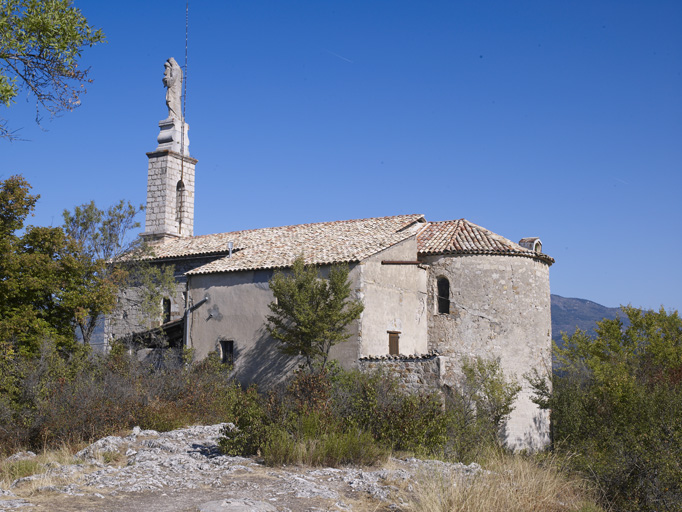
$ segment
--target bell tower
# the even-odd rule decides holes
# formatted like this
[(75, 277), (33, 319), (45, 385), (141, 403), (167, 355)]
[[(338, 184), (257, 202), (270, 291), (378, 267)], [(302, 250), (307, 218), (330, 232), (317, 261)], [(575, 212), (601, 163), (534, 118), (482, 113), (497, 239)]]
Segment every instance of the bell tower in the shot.
[(174, 59), (170, 58), (166, 61), (163, 82), (166, 89), (166, 102), (169, 117), (159, 122), (160, 132), (157, 138), (158, 145), (155, 151), (146, 154), (149, 159), (145, 229), (142, 236), (149, 241), (193, 236), (195, 174), (195, 167), (197, 160), (189, 156), (188, 124), (184, 120), (181, 107), (182, 84), (183, 78), (182, 70)]

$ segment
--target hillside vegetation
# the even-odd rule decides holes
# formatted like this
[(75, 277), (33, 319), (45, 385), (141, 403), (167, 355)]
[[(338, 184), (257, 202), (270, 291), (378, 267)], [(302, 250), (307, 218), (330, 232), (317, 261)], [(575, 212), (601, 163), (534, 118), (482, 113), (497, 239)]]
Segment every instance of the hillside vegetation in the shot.
[(538, 378), (534, 379), (538, 405), (551, 410), (553, 448), (555, 452), (570, 455), (570, 467), (598, 484), (606, 502), (616, 510), (633, 511), (682, 510), (682, 321), (677, 312), (655, 311), (646, 312), (626, 306), (623, 311), (629, 323), (626, 328), (621, 320), (604, 320), (598, 324), (595, 338), (580, 330), (563, 340), (563, 348), (555, 347), (555, 369), (551, 382)]

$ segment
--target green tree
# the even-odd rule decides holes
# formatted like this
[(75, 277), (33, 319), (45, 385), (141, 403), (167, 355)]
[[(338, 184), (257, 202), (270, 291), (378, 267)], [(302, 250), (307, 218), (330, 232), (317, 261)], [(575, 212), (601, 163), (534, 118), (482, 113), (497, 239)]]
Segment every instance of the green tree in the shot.
[(348, 279), (349, 269), (345, 266), (331, 266), (328, 279), (321, 279), (316, 265), (306, 266), (302, 257), (298, 257), (294, 262), (290, 275), (277, 270), (269, 284), (275, 299), (269, 306), (272, 314), (267, 317), (266, 329), (273, 338), (280, 342), (279, 349), (285, 354), (295, 356), (300, 355), (305, 358), (305, 364), (309, 371), (313, 370), (315, 364), (320, 364), (322, 369), (326, 365), (331, 347), (336, 344), (348, 340), (351, 335), (346, 330), (347, 326), (359, 317), (364, 308), (360, 300), (349, 300), (351, 289)]
[[(0, 102), (9, 108), (21, 88), (28, 90), (36, 99), (36, 116), (38, 121), (43, 111), (53, 116), (65, 111), (70, 111), (79, 105), (81, 96), (85, 91), (85, 84), (89, 83), (88, 69), (79, 69), (78, 65), (83, 49), (104, 41), (103, 32), (90, 26), (79, 10), (72, 6), (71, 0), (0, 0)], [(0, 137), (14, 138), (4, 119), (0, 118)]]
[(555, 368), (551, 383), (537, 377), (532, 382), (536, 390), (536, 401), (541, 407), (551, 409), (553, 441), (555, 448), (571, 453), (570, 462), (577, 469), (596, 481), (615, 510), (682, 510), (682, 321), (677, 312), (643, 311), (630, 307), (623, 307), (631, 325), (625, 328), (620, 320), (604, 320), (598, 324), (596, 339), (579, 330), (570, 337), (564, 336), (564, 348), (554, 347)]
[[(159, 317), (161, 313), (161, 298), (174, 288), (174, 270), (172, 266), (159, 266), (148, 263), (150, 250), (131, 235), (139, 226), (134, 217), (142, 210), (122, 201), (106, 210), (100, 210), (92, 203), (76, 207), (73, 212), (64, 211), (65, 227), (38, 227), (24, 224), (40, 196), (30, 194), (30, 185), (20, 176), (13, 176), (0, 183), (0, 344), (0, 352), (10, 356), (16, 353), (26, 356), (35, 356), (44, 340), (50, 340), (59, 348), (69, 352), (75, 348), (74, 328), (78, 328), (84, 343), (88, 344), (98, 321), (118, 307), (124, 307), (145, 317)], [(120, 301), (123, 289), (136, 287), (140, 291)]]
[(39, 196), (30, 194), (30, 186), (21, 176), (13, 176), (0, 183), (0, 341), (11, 346), (5, 346), (3, 352), (9, 354), (15, 351), (25, 355), (36, 354), (43, 339), (52, 339), (60, 348), (68, 348), (74, 344), (72, 321), (75, 296), (70, 295), (71, 286), (79, 279), (78, 271), (79, 265), (76, 245), (69, 239), (61, 228), (25, 226), (25, 220), (31, 213)]
[[(154, 265), (148, 261), (152, 250), (133, 234), (140, 226), (135, 217), (145, 208), (133, 206), (130, 202), (122, 201), (104, 210), (99, 208), (92, 202), (75, 207), (72, 212), (67, 210), (63, 212), (65, 233), (78, 245), (79, 261), (79, 281), (69, 289), (74, 300), (74, 319), (84, 343), (88, 343), (98, 323), (104, 315), (111, 313), (117, 308), (122, 308), (136, 317), (132, 323), (133, 328), (141, 324), (144, 318), (159, 318), (161, 314), (161, 304), (163, 296), (171, 294), (175, 285), (173, 265)], [(125, 289), (134, 289), (137, 293), (122, 293)]]

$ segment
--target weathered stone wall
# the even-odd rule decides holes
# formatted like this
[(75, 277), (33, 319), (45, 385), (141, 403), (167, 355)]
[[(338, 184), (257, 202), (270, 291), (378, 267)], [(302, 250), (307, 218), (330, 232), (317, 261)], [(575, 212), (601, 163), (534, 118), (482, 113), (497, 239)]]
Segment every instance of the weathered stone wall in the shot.
[(408, 392), (415, 393), (439, 389), (442, 383), (441, 374), (444, 360), (436, 354), (426, 354), (419, 356), (396, 356), (362, 357), (359, 361), (359, 369), (366, 372), (379, 371), (388, 371), (397, 378), (399, 387)]
[[(149, 318), (142, 315), (139, 305), (141, 299), (140, 288), (132, 287), (121, 291), (118, 300), (118, 306), (115, 311), (106, 317), (104, 328), (104, 339), (97, 342), (104, 342), (107, 347), (112, 340), (125, 337), (133, 333), (142, 332), (161, 324), (161, 317), (155, 318)], [(175, 288), (173, 293), (168, 297), (171, 302), (171, 321), (179, 320), (183, 317), (186, 307), (187, 278), (185, 272), (212, 261), (215, 257), (204, 257), (200, 258), (189, 258), (166, 263), (174, 266)]]
[[(551, 334), (549, 266), (544, 262), (528, 257), (492, 255), (441, 255), (424, 258), (430, 266), (428, 289), (429, 327), (429, 348), (458, 361), (465, 357), (499, 358), (507, 376), (516, 378), (523, 387), (508, 424), (507, 443), (513, 447), (542, 447), (549, 441), (548, 414), (530, 401), (532, 391), (524, 376), (535, 369), (545, 375), (551, 368)], [(447, 278), (450, 284), (450, 313), (439, 315), (437, 300), (437, 280), (440, 276)], [(459, 371), (455, 368), (443, 378), (457, 379)]]
[[(145, 230), (144, 235), (150, 238), (159, 238), (165, 235), (172, 236), (193, 236), (195, 176), (195, 165), (198, 160), (169, 151), (158, 151), (146, 154), (149, 159)], [(181, 179), (184, 186), (184, 191), (179, 192), (177, 187)]]

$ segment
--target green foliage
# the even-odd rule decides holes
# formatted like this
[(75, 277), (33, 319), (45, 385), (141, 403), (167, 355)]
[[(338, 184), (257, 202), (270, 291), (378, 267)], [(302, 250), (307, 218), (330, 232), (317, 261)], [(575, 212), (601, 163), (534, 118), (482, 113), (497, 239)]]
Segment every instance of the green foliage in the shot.
[(305, 266), (303, 258), (299, 257), (294, 262), (291, 275), (277, 271), (269, 283), (276, 301), (268, 305), (273, 314), (267, 317), (266, 329), (271, 336), (281, 343), (280, 350), (285, 354), (294, 356), (303, 355), (306, 367), (312, 371), (314, 364), (319, 363), (323, 369), (328, 358), (330, 348), (334, 345), (347, 340), (351, 335), (345, 331), (347, 326), (359, 317), (364, 307), (359, 300), (348, 301), (351, 291), (347, 267), (333, 266), (330, 271), (328, 279), (321, 279), (316, 266)]
[[(498, 364), (479, 362), (474, 368), (479, 403), (485, 405), (477, 419), (474, 404), (473, 423), (462, 426), (457, 423), (472, 402), (461, 400), (447, 402), (446, 408), (437, 392), (410, 394), (400, 389), (397, 381), (390, 374), (382, 372), (366, 373), (355, 370), (345, 371), (333, 365), (315, 373), (300, 371), (284, 386), (264, 397), (253, 394), (236, 405), (231, 417), (237, 428), (225, 428), (220, 443), (223, 451), (232, 455), (252, 455), (260, 452), (268, 464), (295, 463), (336, 465), (340, 464), (376, 462), (392, 449), (422, 455), (470, 455), (474, 450), (497, 444), (497, 431), (511, 408), (518, 386), (503, 379)], [(452, 446), (466, 446), (468, 450), (453, 451)], [(491, 413), (490, 403), (498, 403)], [(496, 425), (491, 418), (498, 418)]]
[[(75, 311), (75, 322), (85, 343), (88, 343), (98, 323), (104, 315), (112, 312), (116, 307), (135, 312), (139, 318), (133, 319), (136, 326), (144, 323), (146, 318), (158, 319), (161, 314), (161, 303), (163, 296), (172, 294), (175, 284), (173, 265), (160, 266), (151, 264), (146, 257), (150, 254), (149, 248), (137, 237), (131, 236), (140, 226), (135, 217), (145, 208), (133, 206), (130, 202), (122, 201), (106, 209), (100, 209), (92, 202), (75, 207), (73, 211), (63, 211), (64, 231), (77, 244), (79, 252), (79, 280), (72, 288), (73, 295), (80, 298), (80, 306)], [(126, 295), (120, 291), (134, 287), (139, 293)]]
[[(72, 110), (80, 104), (80, 97), (85, 91), (85, 84), (89, 82), (87, 69), (79, 69), (78, 65), (83, 49), (104, 41), (104, 35), (101, 30), (93, 29), (78, 9), (72, 6), (71, 0), (0, 0), (0, 102), (9, 108), (21, 88), (28, 90), (36, 98), (38, 115), (40, 107), (51, 115)], [(12, 132), (8, 129), (4, 120), (0, 119), (0, 137), (13, 138)]]
[(384, 372), (365, 373), (355, 370), (347, 372), (339, 372), (334, 376), (333, 409), (348, 429), (359, 429), (369, 431), (377, 441), (395, 450), (408, 451), (420, 454), (434, 454), (442, 451), (447, 441), (447, 430), (448, 418), (438, 394), (430, 393), (410, 394), (400, 390), (394, 376)]
[[(124, 202), (102, 211), (92, 203), (75, 208), (74, 213), (64, 212), (65, 228), (25, 226), (26, 218), (32, 213), (39, 196), (30, 194), (30, 186), (21, 176), (13, 176), (0, 183), (0, 356), (10, 357), (15, 352), (32, 357), (37, 355), (42, 342), (50, 338), (60, 350), (72, 351), (76, 345), (74, 328), (79, 327), (83, 342), (88, 343), (98, 321), (104, 315), (112, 312), (116, 305), (129, 307), (147, 316), (160, 316), (161, 296), (174, 289), (173, 267), (152, 266), (143, 259), (124, 261), (124, 254), (145, 255), (146, 248), (128, 237), (139, 224), (133, 219), (141, 209)], [(134, 298), (139, 302), (134, 309), (127, 302), (117, 302), (121, 289), (136, 284), (142, 292)]]
[(182, 364), (172, 367), (167, 363), (161, 372), (129, 355), (119, 344), (107, 356), (98, 356), (83, 350), (68, 354), (57, 352), (53, 343), (45, 342), (41, 348), (40, 355), (32, 358), (15, 355), (6, 368), (11, 368), (14, 386), (13, 393), (0, 392), (0, 452), (11, 452), (22, 446), (37, 449), (106, 436), (137, 425), (158, 430), (168, 430), (190, 424), (222, 422), (231, 417), (235, 402), (241, 397), (241, 389), (228, 379), (229, 368), (219, 363), (215, 357), (196, 363)]
[(51, 338), (60, 348), (70, 349), (74, 346), (73, 325), (74, 311), (83, 305), (84, 298), (73, 292), (82, 277), (77, 245), (59, 228), (25, 226), (24, 222), (31, 213), (39, 196), (30, 195), (30, 186), (21, 176), (13, 176), (0, 183), (0, 342), (4, 347), (0, 351), (9, 357), (14, 350), (25, 355), (37, 355), (42, 339)]
[(445, 401), (449, 419), (448, 426), (448, 444), (446, 450), (453, 459), (465, 462), (477, 461), (486, 452), (501, 448), (507, 419), (513, 408), (513, 404), (522, 387), (514, 379), (510, 379), (505, 376), (498, 359), (488, 360), (481, 358), (465, 359), (462, 364), (463, 378), (457, 387), (445, 389)]
[(242, 393), (237, 394), (229, 417), (234, 427), (227, 426), (223, 428), (221, 437), (218, 444), (224, 453), (231, 456), (246, 456), (258, 453), (267, 440), (268, 428), (269, 424), (265, 408), (256, 388), (252, 386)]
[(580, 331), (565, 339), (564, 348), (555, 347), (556, 368), (551, 384), (536, 378), (532, 382), (536, 389), (537, 403), (552, 410), (552, 432), (555, 448), (576, 453), (571, 459), (575, 469), (596, 480), (610, 504), (618, 510), (682, 510), (682, 321), (676, 312), (668, 313), (662, 308), (659, 312), (646, 312), (630, 307), (623, 307), (631, 325), (625, 330), (620, 320), (605, 320), (599, 323), (595, 340)]

